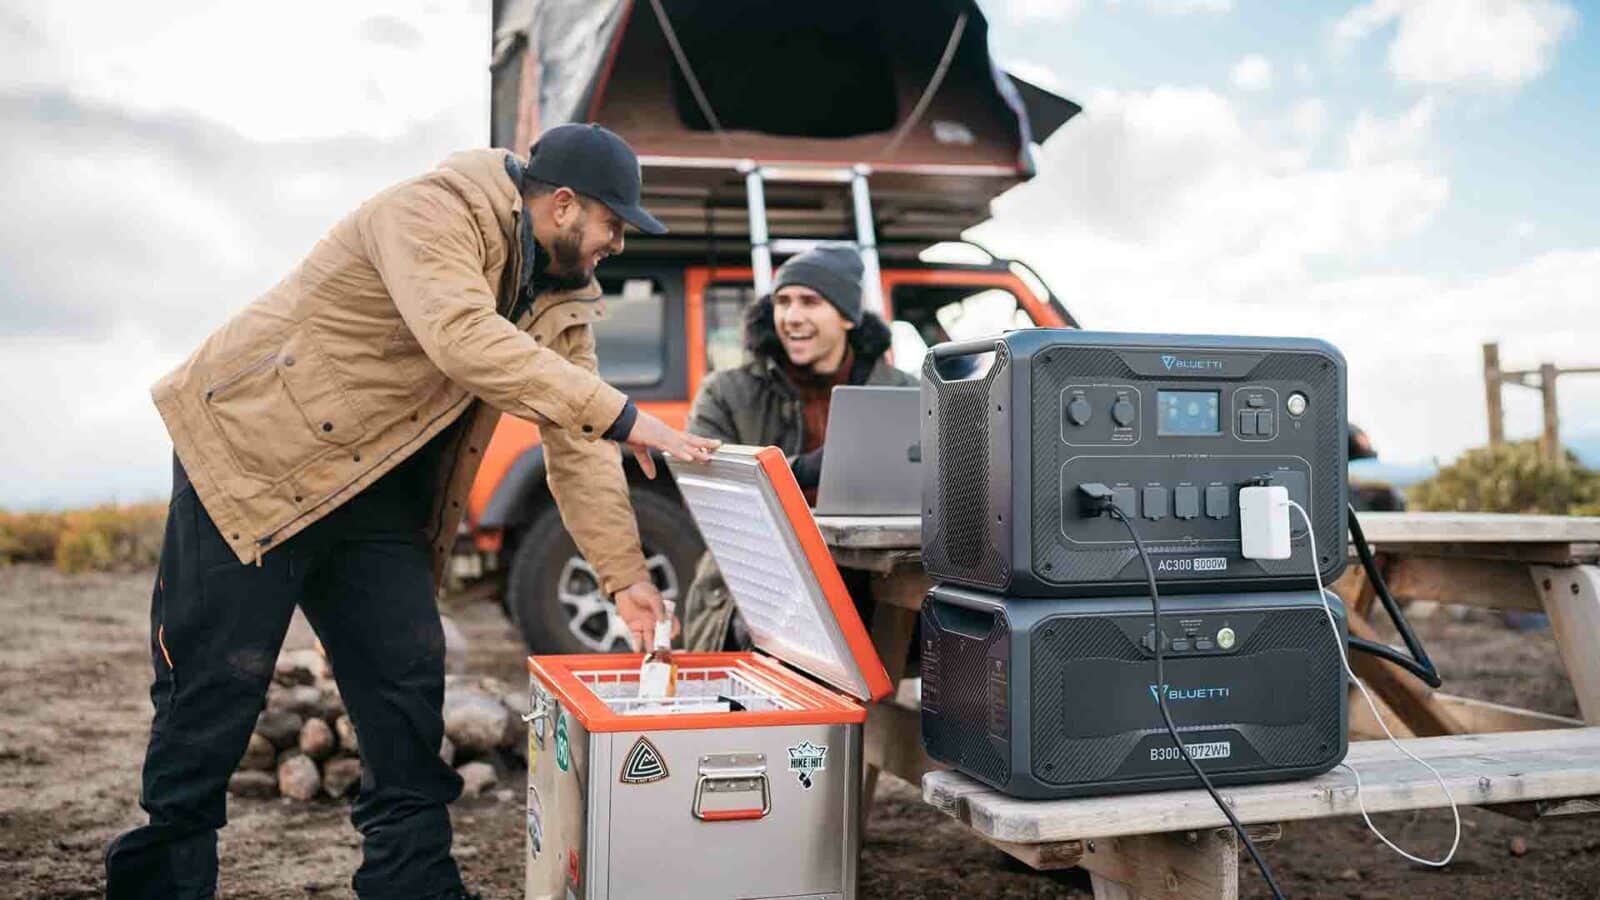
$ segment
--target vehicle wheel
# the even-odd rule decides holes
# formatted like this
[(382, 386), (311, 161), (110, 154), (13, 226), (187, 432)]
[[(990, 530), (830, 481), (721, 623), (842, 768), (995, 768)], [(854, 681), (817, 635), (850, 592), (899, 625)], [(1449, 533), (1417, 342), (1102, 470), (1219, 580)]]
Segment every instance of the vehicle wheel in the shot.
[[(545, 654), (628, 652), (628, 629), (615, 611), (613, 600), (602, 592), (597, 573), (582, 556), (563, 525), (556, 507), (551, 503), (524, 533), (512, 558), (506, 593), (507, 609), (530, 651)], [(649, 573), (665, 599), (676, 601), (686, 590), (704, 546), (692, 518), (681, 504), (647, 489), (636, 488), (631, 493)]]

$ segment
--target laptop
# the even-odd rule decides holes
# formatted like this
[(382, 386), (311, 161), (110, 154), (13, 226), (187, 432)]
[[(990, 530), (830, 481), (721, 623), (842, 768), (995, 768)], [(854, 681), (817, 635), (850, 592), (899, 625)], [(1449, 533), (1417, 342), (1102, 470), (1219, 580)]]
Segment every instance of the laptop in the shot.
[(820, 515), (920, 515), (922, 491), (920, 432), (920, 389), (916, 387), (839, 386), (833, 390), (824, 443), (823, 463), (814, 513)]

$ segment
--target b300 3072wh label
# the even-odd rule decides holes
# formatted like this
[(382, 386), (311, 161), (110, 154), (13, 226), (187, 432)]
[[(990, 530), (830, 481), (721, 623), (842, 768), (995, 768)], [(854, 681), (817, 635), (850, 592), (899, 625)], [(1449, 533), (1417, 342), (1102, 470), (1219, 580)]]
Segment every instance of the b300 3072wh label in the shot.
[[(1190, 744), (1185, 745), (1190, 757), (1196, 761), (1211, 759), (1225, 759), (1231, 757), (1231, 743), (1226, 741)], [(1155, 747), (1150, 750), (1150, 761), (1159, 761), (1178, 760), (1182, 758), (1179, 749), (1175, 746)]]

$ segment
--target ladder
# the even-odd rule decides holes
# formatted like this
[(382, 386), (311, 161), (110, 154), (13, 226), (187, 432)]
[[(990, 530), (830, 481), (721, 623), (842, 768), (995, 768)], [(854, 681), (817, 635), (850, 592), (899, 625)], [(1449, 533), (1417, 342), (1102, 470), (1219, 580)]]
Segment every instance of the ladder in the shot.
[(765, 183), (770, 182), (830, 184), (849, 184), (851, 191), (856, 237), (855, 245), (863, 262), (863, 309), (881, 317), (884, 313), (881, 274), (868, 182), (870, 168), (862, 163), (847, 167), (797, 166), (765, 166), (747, 159), (738, 165), (746, 181), (752, 263), (757, 297), (772, 291), (773, 276), (772, 253), (798, 253), (826, 242), (813, 239), (770, 239), (765, 202)]

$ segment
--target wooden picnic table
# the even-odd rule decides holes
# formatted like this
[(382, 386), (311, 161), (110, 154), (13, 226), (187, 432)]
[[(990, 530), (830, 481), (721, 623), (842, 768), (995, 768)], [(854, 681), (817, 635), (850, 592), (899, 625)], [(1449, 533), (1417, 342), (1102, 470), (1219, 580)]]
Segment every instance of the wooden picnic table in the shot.
[[(1545, 613), (1579, 703), (1581, 720), (1495, 704), (1432, 690), (1395, 665), (1363, 654), (1351, 654), (1352, 667), (1371, 687), (1397, 737), (1426, 737), (1564, 729), (1589, 753), (1600, 747), (1600, 696), (1600, 518), (1459, 513), (1361, 513), (1360, 523), (1393, 596), (1410, 601)], [(1083, 864), (1095, 874), (1098, 895), (1111, 897), (1149, 894), (1151, 886), (1132, 874), (1142, 861), (1170, 873), (1198, 863), (1171, 861), (1177, 847), (1206, 854), (1204, 887), (1182, 895), (1233, 897), (1237, 882), (1236, 838), (1202, 822), (1210, 798), (1189, 802), (1199, 819), (1153, 822), (1146, 837), (1108, 833), (1091, 818), (1076, 817), (1087, 801), (1032, 803), (1008, 799), (954, 772), (941, 772), (920, 748), (920, 714), (913, 682), (907, 681), (893, 700), (873, 706), (866, 725), (864, 811), (869, 805), (880, 770), (922, 785), (929, 801), (972, 825), (979, 834), (1036, 867)], [(920, 565), (920, 517), (820, 517), (816, 521), (840, 566), (871, 572), (876, 605), (871, 626), (873, 641), (892, 679), (910, 678), (907, 661), (918, 609), (932, 582)], [(1483, 772), (1477, 776), (1501, 786), (1457, 801), (1493, 804), (1503, 812), (1553, 815), (1554, 799), (1600, 794), (1600, 767), (1568, 782), (1545, 780), (1533, 789), (1521, 779), (1540, 775)], [(1351, 566), (1333, 588), (1346, 600), (1352, 635), (1380, 639), (1369, 620), (1376, 595), (1352, 550)], [(978, 827), (978, 801), (1011, 811), (1035, 810), (1030, 828), (1053, 828), (1048, 838), (1020, 840)], [(1237, 797), (1253, 791), (1266, 798), (1311, 789), (1342, 790), (1339, 770), (1291, 789), (1267, 786), (1231, 790)], [(1268, 800), (1265, 811), (1251, 818), (1262, 838), (1272, 839), (1282, 820), (1308, 817)], [(1352, 735), (1369, 738), (1381, 733), (1362, 702), (1350, 703)], [(1537, 756), (1540, 747), (1566, 747), (1547, 733), (1515, 745)], [(1121, 850), (1086, 861), (1084, 850), (1109, 837)], [(1558, 805), (1562, 812), (1595, 811), (1600, 807), (1592, 799)], [(1457, 747), (1418, 742), (1418, 748), (1447, 759)], [(1430, 804), (1427, 791), (1400, 791), (1413, 806)], [(1184, 793), (1151, 794), (1163, 810)], [(1349, 810), (1329, 799), (1320, 815), (1342, 814)], [(1373, 752), (1354, 742), (1351, 759)], [(1532, 758), (1514, 757), (1513, 768), (1532, 763)], [(1504, 806), (1506, 797), (1529, 801), (1518, 806)]]

